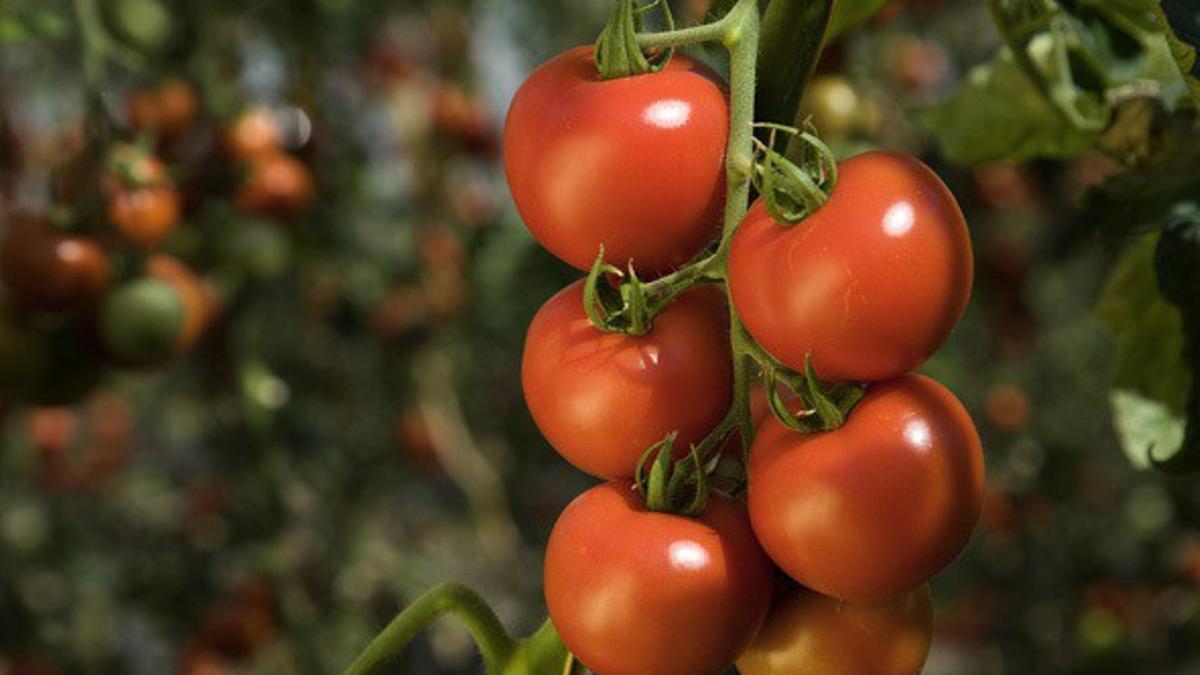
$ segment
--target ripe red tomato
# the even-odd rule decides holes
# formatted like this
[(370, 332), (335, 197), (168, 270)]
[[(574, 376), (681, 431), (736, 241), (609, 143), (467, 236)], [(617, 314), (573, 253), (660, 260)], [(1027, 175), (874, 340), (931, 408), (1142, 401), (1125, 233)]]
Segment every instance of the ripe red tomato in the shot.
[(693, 675), (719, 672), (743, 652), (762, 622), (771, 601), (773, 569), (758, 545), (741, 506), (718, 496), (712, 497), (704, 513), (697, 518), (650, 512), (628, 482), (602, 484), (583, 493), (563, 511), (548, 540), (543, 584), (551, 618), (565, 644), (590, 670), (608, 675)]
[(165, 81), (156, 87), (139, 91), (132, 94), (128, 102), (128, 114), (130, 123), (134, 130), (141, 133), (155, 133), (166, 139), (173, 139), (181, 136), (191, 128), (197, 116), (199, 105), (197, 94), (190, 83), (179, 79), (171, 79)]
[(920, 675), (930, 648), (933, 628), (929, 586), (925, 586), (884, 603), (871, 605), (850, 604), (800, 588), (783, 591), (776, 596), (767, 619), (751, 646), (737, 661), (738, 672), (746, 675)]
[(146, 265), (147, 276), (165, 283), (172, 287), (178, 295), (184, 308), (184, 321), (175, 343), (175, 353), (182, 353), (190, 350), (201, 338), (217, 312), (217, 303), (212, 289), (185, 264), (176, 258), (165, 255), (154, 255), (147, 260)]
[(872, 386), (840, 430), (814, 435), (795, 434), (775, 419), (767, 420), (752, 447), (749, 474), (749, 509), (757, 536), (776, 564), (798, 582), (821, 593), (852, 602), (877, 602), (907, 591), (928, 581), (962, 552), (980, 515), (984, 486), (984, 462), (978, 434), (966, 410), (950, 392), (929, 377), (911, 375)]
[(182, 208), (180, 195), (170, 179), (166, 166), (156, 157), (142, 153), (128, 146), (122, 146), (113, 153), (124, 165), (127, 176), (108, 176), (108, 197), (107, 216), (117, 231), (128, 242), (144, 250), (149, 250), (158, 245), (178, 224)]
[(144, 250), (153, 249), (178, 225), (181, 208), (180, 196), (173, 186), (160, 186), (133, 188), (122, 188), (109, 197), (108, 218), (124, 239)]
[(561, 259), (581, 269), (590, 269), (603, 243), (607, 260), (623, 268), (631, 258), (644, 276), (666, 272), (695, 256), (717, 233), (724, 196), (725, 174), (723, 166), (729, 119), (726, 91), (716, 75), (704, 66), (679, 54), (659, 73), (604, 81), (598, 76), (590, 48), (577, 48), (552, 59), (534, 72), (517, 92), (508, 115), (504, 143), (504, 160), (511, 192), (524, 221), (539, 242)]
[(312, 200), (314, 193), (312, 174), (304, 163), (285, 153), (275, 153), (255, 158), (248, 164), (248, 174), (237, 195), (237, 202), (240, 207), (248, 211), (284, 217), (293, 217), (304, 211)]
[(795, 227), (782, 227), (771, 218), (762, 202), (756, 204), (738, 229), (730, 254), (728, 274), (732, 300), (753, 338), (791, 368), (801, 370), (810, 352), (816, 373), (830, 381), (876, 381), (896, 377), (920, 365), (941, 345), (963, 314), (969, 298), (973, 276), (973, 260), (968, 232), (960, 209), (948, 189), (932, 171), (915, 158), (896, 153), (870, 152), (841, 163), (838, 184), (825, 206)]
[(226, 146), (229, 153), (235, 158), (243, 160), (250, 160), (255, 158), (279, 153), (283, 145), (283, 133), (280, 122), (269, 109), (262, 107), (252, 107), (241, 114), (232, 122), (226, 133)]
[(11, 222), (0, 243), (0, 276), (19, 301), (27, 305), (47, 309), (65, 309), (95, 303), (108, 287), (110, 277), (110, 265), (105, 250), (91, 238), (57, 232), (43, 220), (25, 217)]
[(560, 291), (539, 310), (528, 329), (522, 365), (522, 381), (526, 402), (539, 429), (554, 448), (576, 467), (593, 475), (608, 479), (631, 478), (644, 451), (673, 431), (679, 432), (677, 450), (698, 442), (718, 424), (730, 405), (732, 381), (726, 310), (722, 294), (713, 287), (699, 287), (686, 292), (656, 318), (651, 332), (641, 337), (600, 332), (591, 325), (583, 309), (583, 282), (579, 281)]

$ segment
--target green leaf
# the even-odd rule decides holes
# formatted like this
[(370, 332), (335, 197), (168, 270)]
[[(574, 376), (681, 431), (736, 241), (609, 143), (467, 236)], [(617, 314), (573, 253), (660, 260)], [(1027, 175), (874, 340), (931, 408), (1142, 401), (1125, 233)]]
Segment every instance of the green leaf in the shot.
[(843, 35), (848, 31), (865, 23), (887, 6), (889, 0), (837, 0), (834, 4), (833, 13), (828, 34), (828, 40), (832, 41)]
[(763, 19), (759, 50), (759, 85), (756, 98), (756, 121), (792, 125), (803, 93), (820, 54), (834, 4), (834, 0), (772, 0), (766, 9)]
[(1162, 0), (1158, 3), (1151, 0), (1144, 0), (1151, 4), (1156, 22), (1166, 38), (1175, 61), (1191, 94), (1194, 103), (1200, 110), (1200, 13), (1189, 0)]
[(20, 42), (28, 40), (32, 37), (30, 30), (24, 23), (17, 18), (12, 16), (0, 16), (0, 44)]
[(1187, 124), (1170, 130), (1163, 143), (1162, 150), (1140, 167), (1109, 179), (1087, 192), (1082, 203), (1082, 221), (1114, 238), (1134, 233), (1143, 233), (1164, 225), (1181, 211), (1193, 208), (1200, 199), (1200, 138), (1191, 125)]
[(948, 100), (919, 113), (918, 122), (940, 142), (947, 157), (957, 163), (971, 165), (999, 159), (1068, 158), (1084, 154), (1093, 147), (1097, 135), (1079, 130), (1068, 123), (1040, 93), (1017, 64), (1006, 48), (992, 60), (973, 69), (959, 88)]
[(1160, 402), (1131, 390), (1114, 389), (1110, 395), (1110, 403), (1113, 413), (1115, 429), (1120, 443), (1130, 463), (1140, 469), (1150, 468), (1151, 464), (1150, 457), (1162, 459), (1178, 451), (1184, 442), (1186, 425), (1183, 417), (1177, 412)]
[(1142, 238), (1123, 256), (1109, 279), (1098, 307), (1098, 316), (1114, 335), (1116, 346), (1114, 391), (1111, 397), (1118, 433), (1126, 453), (1137, 466), (1147, 466), (1152, 453), (1154, 458), (1165, 459), (1179, 449), (1185, 437), (1182, 429), (1192, 376), (1185, 360), (1183, 320), (1180, 311), (1161, 297), (1154, 265), (1158, 234), (1151, 234)]

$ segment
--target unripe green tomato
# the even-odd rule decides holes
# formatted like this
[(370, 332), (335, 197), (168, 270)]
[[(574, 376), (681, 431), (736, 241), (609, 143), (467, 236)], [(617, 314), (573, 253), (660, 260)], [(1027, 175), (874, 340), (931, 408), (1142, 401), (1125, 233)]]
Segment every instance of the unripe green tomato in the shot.
[(251, 279), (269, 279), (277, 277), (283, 273), (289, 265), (291, 254), (290, 242), (280, 228), (269, 223), (250, 221), (235, 229), (227, 240), (225, 252), (228, 260)]
[(51, 359), (50, 348), (46, 339), (36, 331), (22, 324), (14, 317), (6, 313), (0, 314), (0, 392), (24, 399), (33, 391), (50, 367)]
[(101, 336), (106, 349), (117, 359), (133, 364), (147, 365), (164, 361), (171, 356), (185, 321), (185, 308), (177, 292), (169, 285), (159, 280), (144, 278), (124, 284), (110, 294), (103, 303), (100, 318)]

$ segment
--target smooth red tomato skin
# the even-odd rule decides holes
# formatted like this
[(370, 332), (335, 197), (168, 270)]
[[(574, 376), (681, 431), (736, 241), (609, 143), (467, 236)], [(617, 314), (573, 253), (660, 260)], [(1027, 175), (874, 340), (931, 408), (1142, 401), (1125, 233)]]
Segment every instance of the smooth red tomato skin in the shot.
[(755, 531), (765, 550), (782, 570), (805, 587), (846, 601), (867, 603), (885, 600), (925, 583), (957, 557), (969, 539), (980, 515), (984, 485), (984, 463), (979, 436), (966, 410), (949, 391), (929, 377), (911, 375), (872, 386), (840, 430), (807, 436), (791, 432), (775, 419), (767, 420), (752, 447), (749, 474), (749, 508)]
[(641, 498), (626, 481), (602, 484), (585, 492), (564, 510), (550, 535), (545, 561), (544, 588), (551, 619), (568, 648), (592, 671), (608, 675), (704, 675), (719, 672), (745, 650), (764, 619), (771, 600), (773, 568), (756, 541), (742, 506), (715, 495), (699, 518), (647, 512)]
[(641, 337), (599, 332), (591, 325), (583, 309), (583, 282), (579, 281), (560, 291), (539, 310), (528, 329), (522, 365), (522, 382), (527, 405), (542, 434), (559, 453), (579, 469), (605, 480), (631, 478), (644, 451), (673, 431), (679, 432), (676, 447), (679, 451), (702, 440), (720, 421), (731, 402), (732, 372), (729, 355), (727, 307), (719, 290), (701, 286), (683, 294), (655, 319), (651, 332)]
[(788, 590), (777, 594), (765, 623), (750, 647), (736, 662), (740, 675), (919, 675), (927, 658), (933, 631), (929, 586), (925, 586), (884, 603), (867, 605), (846, 603), (802, 588)]
[(964, 313), (971, 291), (974, 265), (968, 230), (954, 196), (931, 170), (915, 158), (898, 153), (872, 152), (841, 162), (837, 187), (824, 207), (791, 229), (773, 221), (762, 202), (755, 204), (736, 233), (729, 257), (730, 294), (749, 332), (766, 349), (792, 368), (802, 369), (810, 351), (816, 372), (830, 381), (878, 381), (900, 376), (925, 362), (943, 342)]
[(564, 53), (538, 68), (518, 90), (508, 114), (504, 142), (505, 167), (513, 197), (525, 222), (537, 240), (559, 258), (580, 269), (590, 269), (603, 243), (606, 260), (622, 268), (632, 259), (643, 277), (663, 273), (688, 261), (717, 235), (725, 186), (724, 159), (729, 119), (727, 95), (717, 75), (704, 66), (678, 53), (659, 73), (604, 81), (597, 74), (590, 47), (581, 47)]

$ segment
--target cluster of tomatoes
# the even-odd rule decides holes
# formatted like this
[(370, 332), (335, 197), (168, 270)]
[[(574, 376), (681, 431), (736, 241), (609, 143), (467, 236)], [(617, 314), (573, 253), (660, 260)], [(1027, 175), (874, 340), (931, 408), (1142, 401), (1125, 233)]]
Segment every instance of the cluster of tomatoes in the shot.
[[(556, 256), (582, 270), (591, 269), (598, 254), (644, 279), (660, 278), (714, 254), (728, 259), (660, 310), (647, 331), (620, 332), (594, 323), (583, 279), (552, 297), (535, 316), (527, 334), (522, 369), (524, 396), (536, 424), (553, 447), (576, 467), (606, 482), (583, 493), (562, 512), (549, 538), (543, 588), (552, 620), (570, 651), (588, 668), (605, 675), (716, 673), (735, 662), (744, 675), (777, 673), (911, 675), (921, 671), (932, 639), (929, 581), (963, 550), (974, 528), (983, 502), (984, 465), (979, 436), (965, 408), (946, 388), (928, 377), (910, 374), (937, 350), (964, 313), (973, 280), (973, 258), (964, 218), (951, 192), (931, 170), (914, 157), (873, 151), (842, 162), (829, 201), (797, 224), (779, 221), (763, 199), (753, 205), (725, 246), (715, 244), (724, 203), (730, 116), (726, 85), (707, 67), (678, 54), (659, 72), (609, 80), (600, 78), (590, 48), (578, 48), (541, 65), (522, 85), (510, 108), (504, 144), (505, 167), (516, 204), (532, 234)], [(756, 431), (743, 465), (745, 490), (714, 491), (698, 510), (653, 508), (660, 497), (643, 477), (655, 448), (695, 449), (727, 418), (736, 387), (754, 387), (751, 419), (739, 428)], [(805, 373), (831, 391), (854, 385), (863, 395), (840, 426), (813, 430), (803, 423), (816, 415), (812, 398), (741, 381), (734, 360), (752, 358), (773, 387), (780, 372)], [(714, 448), (741, 463), (744, 451), (737, 433)], [(637, 292), (625, 277), (620, 296)]]
[[(94, 388), (108, 366), (142, 368), (159, 366), (192, 349), (217, 315), (218, 301), (213, 287), (180, 258), (168, 253), (173, 236), (195, 207), (187, 182), (204, 173), (212, 134), (200, 124), (201, 102), (193, 86), (181, 79), (171, 79), (132, 93), (125, 102), (124, 127), (138, 140), (92, 147), (61, 171), (56, 197), (67, 207), (30, 213), (11, 213), (0, 241), (0, 275), (5, 291), (0, 312), (0, 389), (7, 398), (37, 405), (64, 405), (77, 401)], [(312, 199), (313, 183), (308, 167), (284, 152), (281, 125), (267, 110), (254, 108), (235, 119), (226, 131), (223, 158), (233, 161), (238, 178), (234, 201), (248, 213), (283, 217), (298, 215)], [(169, 166), (166, 157), (179, 158)]]

